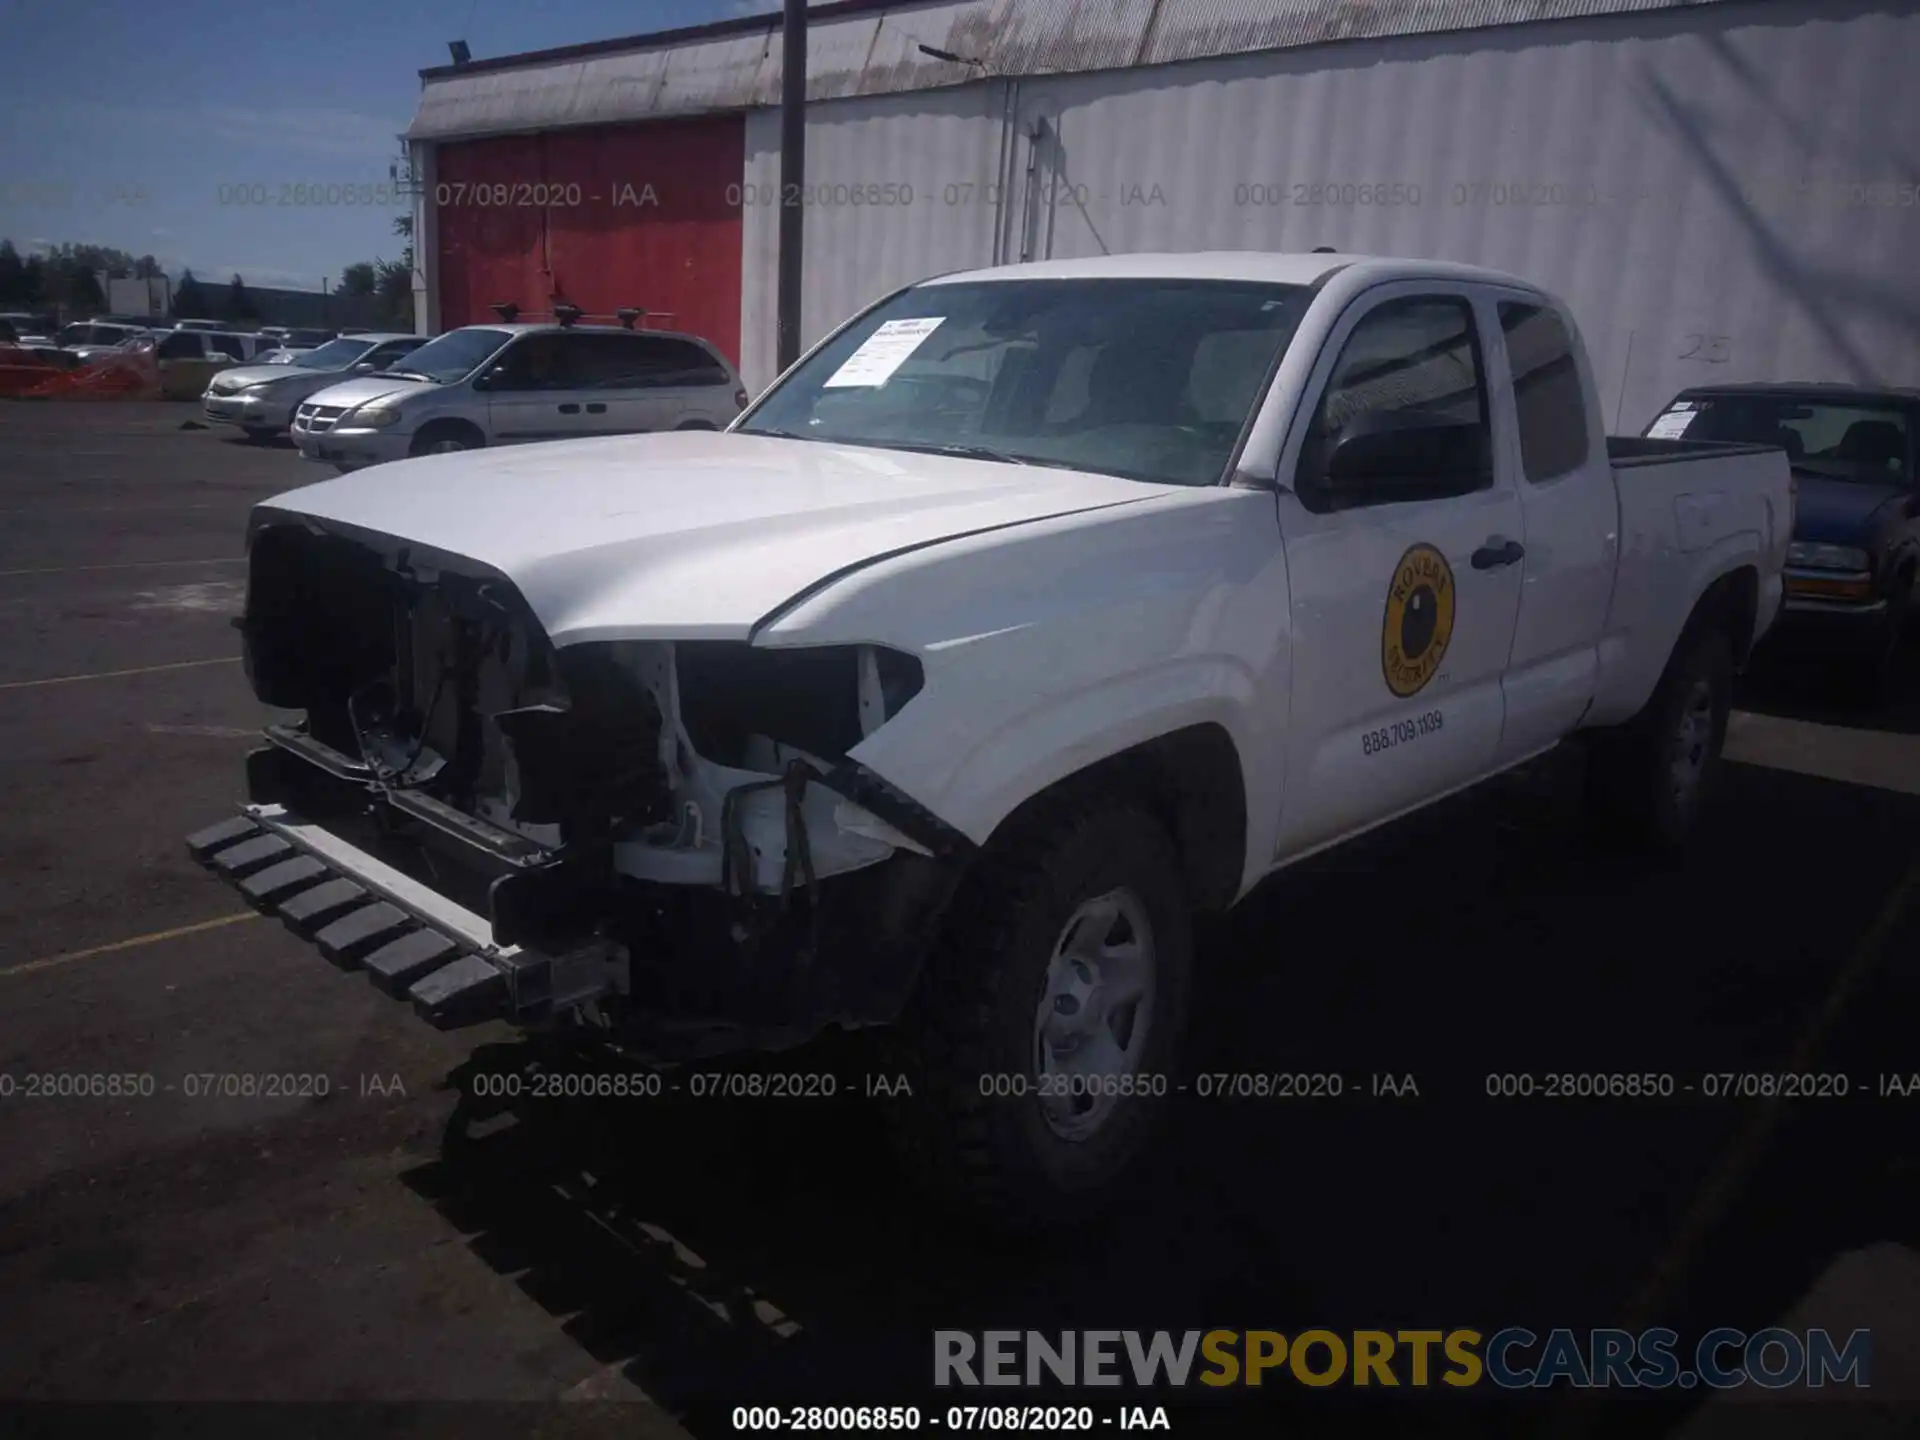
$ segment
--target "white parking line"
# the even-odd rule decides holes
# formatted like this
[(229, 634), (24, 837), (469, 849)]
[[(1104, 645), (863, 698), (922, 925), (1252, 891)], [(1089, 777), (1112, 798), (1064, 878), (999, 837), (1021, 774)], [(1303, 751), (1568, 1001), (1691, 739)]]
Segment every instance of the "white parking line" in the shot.
[(0, 970), (1, 979), (35, 972), (83, 959), (138, 947), (225, 927), (243, 921), (260, 918), (259, 912), (248, 911), (150, 933), (127, 939), (34, 960)]
[(231, 505), (249, 507), (258, 501), (250, 497), (231, 501), (207, 502), (192, 502), (176, 504), (157, 503), (71, 507), (44, 507), (40, 506), (0, 508), (0, 514), (17, 514), (43, 516), (52, 516), (77, 514), (116, 513), (127, 511), (146, 510), (172, 511), (205, 508), (225, 508)]
[(182, 725), (149, 723), (145, 727), (148, 733), (162, 735), (244, 739), (254, 738), (260, 735), (260, 729), (210, 725)]
[(1848, 783), (1920, 795), (1920, 736), (1828, 725), (1747, 712), (1735, 712), (1729, 717), (1725, 750), (1727, 759)]
[(244, 564), (246, 557), (224, 557), (212, 559), (184, 560), (165, 560), (44, 568), (18, 569), (0, 571), (0, 578), (133, 569), (140, 568), (181, 567)]
[(8, 690), (58, 685), (90, 680), (111, 678), (216, 665), (240, 663), (240, 657), (232, 656), (182, 662), (176, 662), (121, 670), (8, 682), (0, 682), (0, 690)]

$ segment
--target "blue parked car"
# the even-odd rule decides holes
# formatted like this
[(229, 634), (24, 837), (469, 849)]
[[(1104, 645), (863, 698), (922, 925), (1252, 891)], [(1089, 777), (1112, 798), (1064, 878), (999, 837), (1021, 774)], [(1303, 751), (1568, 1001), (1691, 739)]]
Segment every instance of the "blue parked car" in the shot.
[(1678, 395), (1648, 427), (1647, 436), (1692, 441), (1742, 441), (1779, 445), (1787, 451), (1797, 483), (1796, 517), (1785, 577), (1786, 604), (1774, 638), (1777, 644), (1805, 641), (1851, 664), (1857, 678), (1875, 695), (1883, 694), (1913, 654), (1905, 645), (1920, 622), (1920, 406), (1920, 391), (1827, 384), (1751, 384), (1690, 388)]

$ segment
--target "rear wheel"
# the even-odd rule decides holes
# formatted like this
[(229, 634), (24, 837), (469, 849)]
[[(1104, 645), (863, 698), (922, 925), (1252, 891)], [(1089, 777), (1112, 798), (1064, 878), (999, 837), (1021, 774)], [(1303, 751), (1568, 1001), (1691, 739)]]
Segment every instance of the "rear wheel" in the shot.
[(456, 453), (485, 447), (485, 438), (477, 428), (465, 422), (442, 421), (426, 425), (415, 437), (409, 449), (410, 456)]
[(1028, 1230), (1085, 1218), (1150, 1146), (1165, 1111), (1185, 1024), (1191, 955), (1191, 921), (1176, 849), (1157, 820), (1126, 802), (1092, 801), (1056, 803), (983, 859), (956, 900), (909, 1014), (892, 1040), (913, 1092), (892, 1115), (896, 1145), (908, 1167), (932, 1193), (998, 1225)]
[(1718, 770), (1731, 703), (1733, 664), (1729, 638), (1717, 628), (1701, 627), (1682, 637), (1647, 707), (1627, 726), (1594, 734), (1587, 757), (1586, 804), (1597, 835), (1604, 840), (1637, 849), (1658, 851), (1677, 847), (1693, 830)]

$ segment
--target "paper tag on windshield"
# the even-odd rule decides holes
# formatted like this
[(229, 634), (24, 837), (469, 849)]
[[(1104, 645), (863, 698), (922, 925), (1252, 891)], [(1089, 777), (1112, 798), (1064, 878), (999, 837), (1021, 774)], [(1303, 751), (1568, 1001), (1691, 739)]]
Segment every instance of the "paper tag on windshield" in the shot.
[(861, 345), (825, 383), (825, 388), (872, 387), (882, 386), (943, 321), (945, 317), (891, 320), (884, 323)]
[(1697, 413), (1689, 403), (1675, 407), (1657, 419), (1648, 431), (1648, 438), (1671, 439), (1681, 439)]

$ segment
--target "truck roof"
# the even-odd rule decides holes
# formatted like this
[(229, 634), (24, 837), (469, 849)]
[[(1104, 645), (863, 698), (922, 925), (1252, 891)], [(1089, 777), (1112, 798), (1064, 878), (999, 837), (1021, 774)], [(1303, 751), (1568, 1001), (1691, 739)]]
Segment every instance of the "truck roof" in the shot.
[(1785, 382), (1732, 382), (1724, 384), (1689, 386), (1674, 398), (1726, 395), (1763, 395), (1824, 401), (1830, 403), (1853, 401), (1909, 403), (1920, 399), (1920, 389), (1882, 386), (1865, 386), (1834, 382), (1789, 381)]
[(1245, 251), (1128, 254), (1038, 261), (945, 274), (924, 283), (939, 284), (994, 280), (1125, 278), (1166, 279), (1204, 279), (1311, 286), (1348, 267), (1366, 266), (1376, 281), (1441, 278), (1497, 284), (1538, 292), (1538, 287), (1507, 273), (1449, 262), (1346, 253)]

